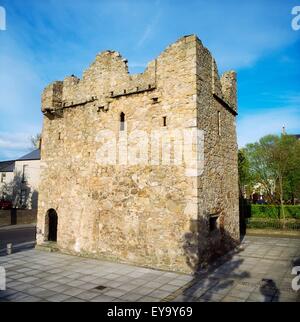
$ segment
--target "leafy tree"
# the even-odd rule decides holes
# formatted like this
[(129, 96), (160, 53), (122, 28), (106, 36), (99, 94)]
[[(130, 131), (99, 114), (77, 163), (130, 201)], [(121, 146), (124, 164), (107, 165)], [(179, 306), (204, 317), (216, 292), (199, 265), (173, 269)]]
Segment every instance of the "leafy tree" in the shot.
[(268, 135), (262, 138), (257, 142), (253, 144), (248, 144), (244, 150), (244, 152), (249, 162), (249, 168), (250, 178), (255, 182), (261, 185), (266, 193), (269, 199), (274, 203), (280, 204), (283, 218), (284, 218), (284, 210), (283, 205), (288, 195), (295, 197), (299, 191), (300, 166), (299, 157), (300, 153), (299, 141), (293, 136), (283, 134), (282, 136)]
[(291, 150), (292, 152), (290, 158), (287, 175), (283, 183), (284, 185), (284, 199), (291, 203), (291, 204), (295, 204), (296, 200), (300, 198), (300, 141), (298, 140), (292, 145)]
[[(23, 208), (27, 206), (29, 199), (29, 192), (30, 190), (25, 180), (25, 182), (24, 182), (22, 174), (20, 172), (16, 172), (12, 181), (8, 183), (6, 183), (1, 187), (0, 194), (6, 200), (8, 200), (12, 202), (14, 208)], [(26, 194), (22, 196), (22, 191)]]
[(274, 169), (270, 165), (270, 150), (276, 137), (270, 135), (262, 138), (261, 137), (260, 141), (252, 144), (248, 144), (245, 149), (245, 153), (248, 159), (249, 165), (249, 172), (254, 184), (258, 184), (262, 186), (269, 200), (276, 202), (274, 194), (274, 185), (276, 174), (274, 173)]
[(252, 179), (250, 173), (250, 166), (248, 158), (245, 150), (243, 149), (239, 149), (238, 154), (238, 165), (239, 181), (240, 197), (244, 197), (245, 193), (246, 195), (251, 191), (252, 187)]

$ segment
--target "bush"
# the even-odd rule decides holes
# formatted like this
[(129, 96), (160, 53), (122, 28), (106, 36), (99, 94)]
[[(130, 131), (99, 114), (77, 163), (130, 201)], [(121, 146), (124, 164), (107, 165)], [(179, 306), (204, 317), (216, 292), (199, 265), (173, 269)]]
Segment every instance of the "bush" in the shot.
[[(283, 219), (281, 215), (281, 206), (275, 205), (260, 205), (255, 204), (251, 205), (251, 218), (262, 218), (279, 219)], [(285, 214), (285, 218), (288, 219), (289, 218), (300, 219), (300, 206), (294, 205), (285, 205), (284, 208)]]
[(259, 218), (248, 218), (246, 222), (247, 228), (262, 229), (286, 230), (300, 230), (300, 220), (290, 219), (285, 220), (287, 221), (278, 220), (280, 219)]

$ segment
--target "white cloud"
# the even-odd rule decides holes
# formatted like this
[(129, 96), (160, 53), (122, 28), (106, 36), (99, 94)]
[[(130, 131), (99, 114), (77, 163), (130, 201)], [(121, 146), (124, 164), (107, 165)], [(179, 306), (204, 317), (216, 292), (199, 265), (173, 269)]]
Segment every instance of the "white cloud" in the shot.
[[(40, 92), (43, 87), (43, 83), (36, 69), (37, 62), (32, 57), (31, 52), (28, 53), (25, 48), (19, 46), (16, 40), (12, 38), (8, 38), (3, 41), (3, 48), (1, 48), (0, 57), (0, 98), (1, 96), (0, 105), (0, 110), (2, 117), (9, 116), (17, 116), (21, 118), (31, 112), (34, 107), (31, 103), (40, 104)], [(18, 120), (14, 118), (14, 122)]]
[(27, 151), (33, 150), (30, 145), (30, 138), (32, 134), (31, 130), (26, 132), (10, 132), (12, 133), (4, 132), (0, 132), (0, 160), (9, 159), (14, 159), (18, 158), (27, 153), (29, 152)]
[[(291, 4), (287, 1), (267, 1), (255, 0), (238, 4), (234, 1), (221, 2), (216, 0), (183, 2), (167, 1), (101, 1), (95, 2), (77, 1), (75, 6), (73, 1), (50, 1), (46, 4), (42, 1), (35, 1), (30, 11), (24, 11), (20, 5), (13, 4), (10, 10), (10, 21), (15, 23), (13, 27), (1, 35), (0, 70), (0, 157), (21, 156), (27, 147), (28, 137), (39, 132), (41, 125), (40, 97), (45, 78), (48, 82), (78, 71), (96, 51), (120, 45), (128, 54), (130, 68), (140, 71), (147, 66), (143, 63), (149, 56), (153, 58), (158, 55), (171, 40), (175, 40), (184, 34), (196, 33), (216, 58), (220, 71), (251, 66), (259, 59), (277, 49), (290, 45), (299, 37), (299, 33), (292, 31), (290, 25), (291, 16), (290, 11)], [(295, 107), (299, 102), (299, 96), (282, 97), (280, 105), (289, 107), (279, 109), (254, 111), (252, 115), (240, 116), (238, 124), (239, 144), (243, 145), (269, 133), (279, 132), (284, 123), (289, 131), (296, 131), (299, 123), (299, 115)], [(3, 37), (10, 37), (10, 42), (2, 42)], [(148, 49), (147, 54), (143, 53), (144, 48)], [(136, 62), (130, 63), (131, 59)]]
[(155, 33), (157, 25), (161, 16), (161, 10), (159, 9), (160, 3), (160, 1), (156, 1), (154, 5), (155, 6), (154, 10), (158, 10), (151, 21), (147, 24), (140, 39), (137, 42), (137, 48), (142, 47), (147, 40)]
[(43, 83), (36, 69), (36, 65), (28, 53), (25, 48), (20, 48), (16, 41), (11, 38), (5, 38), (3, 42), (3, 46), (0, 53), (0, 98), (0, 112), (1, 116), (0, 121), (0, 159), (14, 159), (19, 157), (28, 152), (30, 144), (30, 137), (35, 134), (40, 132), (41, 126), (40, 95), (43, 87)]
[(244, 116), (238, 118), (237, 130), (238, 136), (238, 143), (240, 147), (242, 147), (249, 143), (257, 142), (262, 136), (270, 134), (278, 134), (282, 131), (282, 127), (285, 126), (288, 134), (298, 134), (300, 121), (300, 115), (299, 108), (293, 107), (289, 107), (285, 108), (271, 109), (257, 111), (256, 109), (252, 114)]
[(186, 5), (186, 1), (181, 7), (178, 6), (177, 10), (181, 10), (181, 17), (171, 17), (177, 13), (172, 12), (172, 7), (167, 11), (178, 30), (185, 30), (191, 33), (197, 33), (199, 37), (203, 42), (212, 52), (218, 64), (220, 71), (234, 68), (234, 69), (252, 66), (260, 58), (271, 53), (275, 50), (289, 45), (295, 42), (299, 39), (299, 35), (290, 28), (291, 16), (290, 12), (292, 5), (289, 1), (271, 1), (254, 0), (250, 2), (242, 1), (238, 4), (233, 0), (222, 1), (212, 0), (208, 2), (200, 0), (192, 4)]

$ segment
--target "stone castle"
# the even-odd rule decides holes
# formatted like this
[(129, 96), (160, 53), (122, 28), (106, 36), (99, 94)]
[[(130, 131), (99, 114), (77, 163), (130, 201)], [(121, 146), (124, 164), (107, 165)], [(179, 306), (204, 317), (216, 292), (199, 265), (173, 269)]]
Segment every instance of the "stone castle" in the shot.
[[(215, 60), (194, 34), (182, 38), (170, 46), (154, 60), (149, 63), (144, 73), (131, 75), (128, 71), (127, 62), (115, 51), (106, 51), (98, 55), (93, 63), (84, 73), (82, 79), (72, 76), (48, 85), (42, 96), (42, 110), (44, 117), (41, 151), (41, 181), (39, 189), (39, 202), (37, 236), (37, 245), (44, 245), (49, 241), (55, 242), (58, 249), (64, 252), (113, 260), (174, 271), (193, 272), (216, 257), (233, 248), (239, 241), (238, 180), (236, 126), (237, 105), (236, 86), (236, 74), (231, 71), (219, 76)], [(191, 159), (196, 160), (192, 167), (187, 156), (180, 157), (191, 147)], [(196, 140), (185, 140), (184, 131), (189, 131)], [(154, 153), (149, 142), (155, 143), (160, 152)], [(156, 140), (151, 141), (154, 132), (159, 134)], [(166, 159), (162, 146), (168, 151)], [(169, 133), (174, 134), (168, 142)]]

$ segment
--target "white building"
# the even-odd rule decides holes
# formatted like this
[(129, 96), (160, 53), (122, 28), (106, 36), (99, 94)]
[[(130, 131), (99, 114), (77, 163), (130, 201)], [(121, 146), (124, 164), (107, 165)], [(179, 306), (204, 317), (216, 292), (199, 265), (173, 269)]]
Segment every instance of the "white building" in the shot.
[[(21, 208), (33, 209), (37, 209), (38, 197), (38, 187), (40, 176), (40, 150), (37, 149), (14, 161), (10, 161), (0, 162), (0, 193), (6, 190), (2, 198), (6, 198), (10, 194), (13, 202), (14, 207)], [(7, 189), (3, 189), (6, 185)]]
[(38, 187), (40, 176), (40, 150), (37, 149), (15, 161), (14, 177), (19, 178), (20, 186), (19, 197), (17, 203), (20, 207), (30, 209), (37, 209), (38, 197)]
[(14, 173), (15, 161), (2, 161), (4, 162), (0, 162), (0, 199), (5, 199), (4, 189), (3, 188), (7, 185), (8, 185), (12, 182), (14, 177)]

